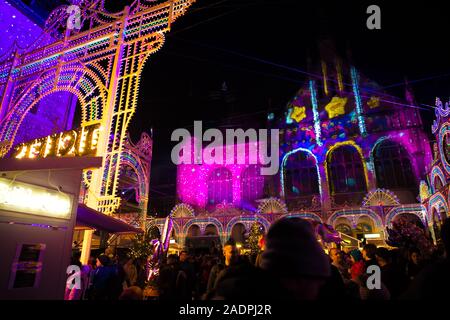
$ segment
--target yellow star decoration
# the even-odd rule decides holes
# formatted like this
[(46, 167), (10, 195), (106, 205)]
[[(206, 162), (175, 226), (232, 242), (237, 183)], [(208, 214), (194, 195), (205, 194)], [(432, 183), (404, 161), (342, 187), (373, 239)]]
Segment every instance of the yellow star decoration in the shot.
[(376, 97), (372, 96), (368, 102), (367, 103), (367, 104), (371, 109), (379, 107), (380, 103), (380, 101), (379, 97)]
[(328, 115), (330, 119), (335, 117), (341, 115), (345, 114), (345, 106), (347, 102), (347, 98), (333, 97), (331, 101), (326, 105), (325, 109), (328, 113)]
[(294, 106), (294, 109), (293, 109), (290, 117), (298, 123), (299, 122), (303, 120), (306, 116), (306, 109), (303, 105), (302, 107)]

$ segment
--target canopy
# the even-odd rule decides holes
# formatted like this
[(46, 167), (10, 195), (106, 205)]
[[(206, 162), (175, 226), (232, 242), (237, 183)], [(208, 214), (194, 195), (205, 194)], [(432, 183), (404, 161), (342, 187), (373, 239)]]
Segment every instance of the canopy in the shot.
[(134, 227), (120, 220), (107, 215), (101, 213), (83, 204), (78, 204), (76, 223), (76, 228), (83, 229), (83, 228), (96, 229), (106, 231), (110, 233), (118, 233), (122, 234), (133, 233), (143, 233), (143, 230)]

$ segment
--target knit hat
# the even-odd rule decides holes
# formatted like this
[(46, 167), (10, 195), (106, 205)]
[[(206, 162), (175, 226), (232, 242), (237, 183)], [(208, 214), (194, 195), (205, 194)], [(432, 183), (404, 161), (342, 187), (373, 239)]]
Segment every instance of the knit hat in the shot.
[(109, 264), (110, 260), (108, 256), (104, 254), (102, 254), (97, 257), (97, 258), (103, 266), (105, 266)]
[(349, 254), (353, 257), (353, 259), (357, 262), (363, 259), (362, 254), (358, 249), (355, 249), (351, 251), (350, 252)]
[(324, 251), (318, 242), (311, 224), (307, 221), (300, 218), (282, 218), (273, 224), (270, 228), (266, 237), (266, 249), (262, 255), (261, 268), (277, 275), (291, 277), (313, 276), (314, 277), (328, 277), (331, 273), (329, 260)]

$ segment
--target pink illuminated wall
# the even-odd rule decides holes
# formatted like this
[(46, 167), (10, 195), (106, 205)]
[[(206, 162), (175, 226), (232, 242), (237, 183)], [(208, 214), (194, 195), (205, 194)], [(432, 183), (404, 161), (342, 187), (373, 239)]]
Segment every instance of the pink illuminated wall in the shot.
[[(209, 164), (205, 163), (199, 164), (182, 164), (178, 165), (177, 174), (177, 191), (178, 199), (182, 202), (187, 203), (193, 206), (203, 208), (211, 207), (208, 201), (208, 181), (211, 175), (215, 173), (216, 169), (225, 168), (231, 172), (231, 180), (232, 204), (237, 207), (247, 206), (246, 209), (254, 209), (250, 203), (245, 204), (242, 200), (242, 177), (245, 170), (251, 166), (259, 166), (259, 161), (255, 164), (250, 163), (248, 153), (246, 151), (245, 159), (245, 163), (241, 164)], [(252, 188), (250, 192), (254, 194), (254, 198), (257, 198), (263, 194), (264, 182), (264, 178), (260, 176), (256, 176), (251, 184)], [(212, 151), (210, 148), (203, 148), (202, 153), (204, 156)], [(225, 152), (222, 150), (225, 161), (226, 159)], [(254, 172), (259, 172), (259, 170), (251, 170)], [(248, 150), (248, 143), (245, 148)]]

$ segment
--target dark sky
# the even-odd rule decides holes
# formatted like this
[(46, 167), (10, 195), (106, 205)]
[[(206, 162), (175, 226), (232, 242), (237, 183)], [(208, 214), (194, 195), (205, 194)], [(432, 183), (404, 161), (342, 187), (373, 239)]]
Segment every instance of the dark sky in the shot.
[[(170, 164), (170, 149), (175, 144), (170, 142), (170, 134), (175, 128), (192, 126), (194, 120), (202, 120), (212, 126), (228, 116), (239, 114), (265, 115), (268, 109), (282, 110), (306, 78), (299, 70), (306, 70), (307, 55), (316, 58), (317, 43), (320, 38), (327, 37), (335, 41), (338, 52), (343, 53), (350, 49), (354, 63), (363, 74), (384, 86), (401, 83), (407, 75), (419, 104), (433, 105), (436, 95), (445, 99), (449, 96), (450, 80), (450, 55), (447, 49), (450, 20), (442, 1), (353, 1), (247, 0), (198, 0), (187, 14), (176, 21), (162, 49), (148, 60), (141, 83), (138, 109), (130, 130), (136, 139), (142, 130), (153, 128), (154, 140), (154, 151), (152, 165), (152, 190), (165, 181), (174, 183), (174, 173), (170, 174), (162, 167)], [(380, 5), (382, 15), (382, 30), (368, 30), (366, 26), (366, 8), (372, 4)], [(393, 94), (403, 94), (403, 86), (396, 86), (387, 91)], [(433, 118), (433, 112), (423, 112), (428, 124)], [(228, 90), (224, 97), (219, 94), (224, 81)], [(440, 76), (444, 76), (419, 82), (413, 80)]]

